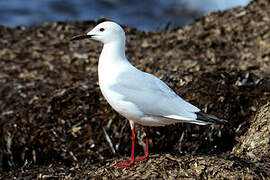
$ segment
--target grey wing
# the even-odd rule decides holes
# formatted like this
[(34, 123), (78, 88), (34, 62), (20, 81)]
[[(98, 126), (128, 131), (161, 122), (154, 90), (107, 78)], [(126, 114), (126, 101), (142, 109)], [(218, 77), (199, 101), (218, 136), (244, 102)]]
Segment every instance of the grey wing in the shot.
[(129, 101), (135, 104), (144, 114), (154, 116), (168, 117), (169, 118), (187, 120), (196, 120), (197, 116), (194, 112), (199, 112), (200, 110), (196, 107), (189, 103), (185, 101), (180, 97), (162, 81), (156, 77), (150, 74), (142, 72), (138, 73), (126, 72), (122, 72), (119, 77), (116, 84), (110, 87), (110, 89), (116, 92), (121, 94), (124, 98), (123, 100)]

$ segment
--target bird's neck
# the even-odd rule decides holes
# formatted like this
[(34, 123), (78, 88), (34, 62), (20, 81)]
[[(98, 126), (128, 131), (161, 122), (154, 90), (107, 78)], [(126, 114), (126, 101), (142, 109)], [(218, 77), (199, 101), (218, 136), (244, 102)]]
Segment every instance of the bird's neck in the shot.
[(106, 63), (114, 63), (112, 62), (113, 60), (115, 64), (116, 61), (119, 61), (126, 60), (125, 53), (125, 41), (117, 41), (113, 42), (104, 44), (99, 60), (102, 61), (106, 61)]
[(119, 72), (121, 72), (121, 69), (124, 69), (128, 66), (130, 66), (130, 64), (126, 58), (125, 55), (125, 44), (123, 41), (122, 43), (116, 42), (111, 42), (113, 43), (108, 43), (104, 44), (100, 57), (99, 56), (98, 71), (99, 83), (102, 90), (104, 86), (108, 85), (114, 82), (116, 77), (118, 76)]

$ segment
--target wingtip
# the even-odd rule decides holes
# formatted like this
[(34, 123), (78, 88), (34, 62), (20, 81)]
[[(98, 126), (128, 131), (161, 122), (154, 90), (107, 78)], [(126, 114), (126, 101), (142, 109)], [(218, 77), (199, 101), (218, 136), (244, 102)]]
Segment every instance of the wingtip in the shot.
[(197, 118), (198, 120), (210, 123), (221, 124), (228, 124), (229, 122), (228, 120), (224, 119), (217, 118), (216, 116), (209, 114), (207, 114), (201, 111), (197, 112), (196, 111)]

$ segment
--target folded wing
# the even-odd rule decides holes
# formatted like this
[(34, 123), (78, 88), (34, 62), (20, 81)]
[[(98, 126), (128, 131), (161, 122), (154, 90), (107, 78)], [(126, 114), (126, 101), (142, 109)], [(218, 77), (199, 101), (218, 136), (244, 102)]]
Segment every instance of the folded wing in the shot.
[(122, 72), (117, 79), (117, 83), (116, 83), (110, 87), (111, 90), (117, 92), (123, 96), (123, 100), (131, 102), (137, 106), (145, 115), (161, 117), (183, 121), (197, 121), (197, 116), (195, 112), (199, 112), (201, 110), (189, 103), (185, 101), (180, 97), (170, 88), (166, 84), (156, 77), (150, 74), (142, 72), (140, 73), (129, 72)]

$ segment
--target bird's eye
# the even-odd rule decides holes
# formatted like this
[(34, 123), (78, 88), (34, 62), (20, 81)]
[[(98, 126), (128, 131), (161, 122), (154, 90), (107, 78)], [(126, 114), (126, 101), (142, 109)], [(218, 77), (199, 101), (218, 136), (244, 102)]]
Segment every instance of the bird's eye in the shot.
[(98, 29), (102, 32), (106, 29), (103, 28)]

